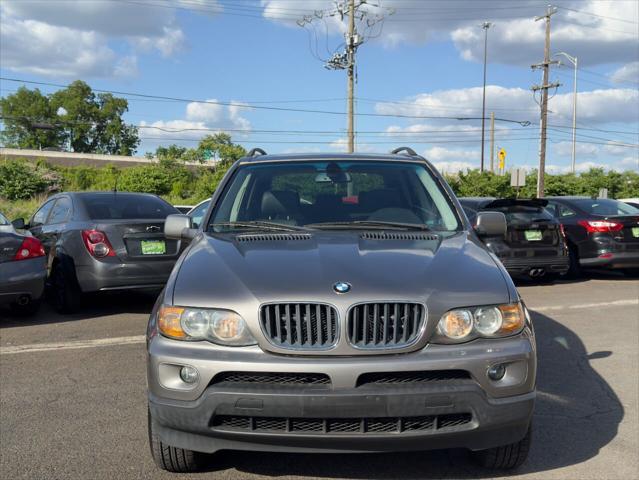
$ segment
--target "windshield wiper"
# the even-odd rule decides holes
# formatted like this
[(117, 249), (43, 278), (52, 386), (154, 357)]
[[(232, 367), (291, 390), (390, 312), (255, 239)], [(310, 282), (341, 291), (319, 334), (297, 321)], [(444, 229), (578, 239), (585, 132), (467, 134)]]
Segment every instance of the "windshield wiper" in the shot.
[(329, 229), (335, 228), (340, 229), (345, 229), (360, 228), (364, 229), (369, 228), (385, 229), (390, 228), (394, 229), (415, 230), (429, 231), (431, 229), (423, 224), (419, 224), (398, 222), (382, 221), (361, 220), (359, 221), (325, 222), (308, 224), (304, 225), (306, 228)]
[(219, 227), (225, 227), (247, 229), (263, 229), (281, 231), (306, 231), (307, 229), (300, 226), (280, 224), (280, 223), (265, 221), (243, 221), (239, 222), (224, 222), (214, 223), (209, 225), (210, 228)]

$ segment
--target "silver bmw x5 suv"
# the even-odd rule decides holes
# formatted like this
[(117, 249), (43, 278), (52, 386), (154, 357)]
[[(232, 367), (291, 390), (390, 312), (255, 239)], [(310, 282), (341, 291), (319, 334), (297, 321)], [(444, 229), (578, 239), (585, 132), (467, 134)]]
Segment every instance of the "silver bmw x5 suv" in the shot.
[(499, 468), (517, 468), (525, 459), (529, 450), (536, 375), (535, 337), (528, 312), (505, 269), (478, 237), (506, 233), (503, 213), (480, 212), (473, 230), (449, 186), (428, 161), (404, 147), (386, 155), (268, 155), (257, 149), (233, 165), (217, 189), (199, 228), (194, 230), (187, 215), (170, 215), (165, 222), (166, 237), (189, 241), (151, 315), (147, 332), (149, 437), (153, 458), (159, 467), (171, 471), (197, 470), (206, 454), (226, 450), (309, 452), (367, 452), (467, 448), (482, 465)]

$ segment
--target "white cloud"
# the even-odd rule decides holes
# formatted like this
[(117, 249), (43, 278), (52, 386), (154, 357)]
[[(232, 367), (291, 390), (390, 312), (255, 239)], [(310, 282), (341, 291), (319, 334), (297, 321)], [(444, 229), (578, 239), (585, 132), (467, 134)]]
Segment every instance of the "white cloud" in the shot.
[[(155, 140), (159, 138), (164, 138), (171, 142), (181, 144), (180, 140), (169, 140), (178, 138), (187, 142), (191, 147), (194, 140), (198, 140), (207, 135), (219, 132), (229, 131), (233, 137), (242, 136), (242, 132), (235, 132), (235, 130), (251, 130), (251, 122), (241, 115), (241, 107), (220, 105), (213, 103), (191, 102), (186, 105), (184, 119), (162, 120), (151, 122), (141, 121), (140, 138)], [(209, 99), (205, 102), (216, 102), (216, 99)]]
[[(471, 87), (462, 89), (443, 90), (415, 95), (397, 103), (381, 102), (376, 104), (376, 113), (416, 116), (454, 116), (481, 117), (482, 87)], [(639, 122), (639, 90), (626, 88), (628, 89), (608, 89), (578, 93), (578, 119), (579, 123), (600, 124), (612, 122)], [(539, 109), (530, 91), (522, 88), (509, 88), (488, 84), (486, 91), (487, 112), (495, 111), (497, 118), (504, 116), (521, 121), (537, 122), (539, 117)], [(567, 125), (572, 121), (572, 93), (561, 93), (554, 96), (549, 102), (550, 118), (554, 124)], [(508, 112), (503, 115), (499, 112)]]
[(635, 61), (627, 64), (621, 67), (614, 72), (610, 77), (612, 82), (617, 83), (631, 83), (639, 85), (639, 61)]
[[(595, 157), (599, 155), (600, 151), (600, 147), (594, 144), (589, 144), (581, 143), (577, 142), (575, 146), (576, 157)], [(570, 156), (572, 153), (572, 141), (562, 141), (553, 145), (553, 150), (556, 155), (565, 156)]]
[[(347, 152), (348, 148), (348, 142), (346, 137), (342, 137), (335, 140), (329, 144), (329, 151), (338, 152)], [(367, 145), (364, 139), (361, 144), (356, 138), (356, 143), (355, 148), (356, 152), (361, 153), (369, 153), (379, 151), (375, 147), (375, 145)]]
[[(137, 53), (156, 51), (166, 57), (172, 56), (184, 48), (186, 42), (185, 35), (177, 22), (175, 10), (170, 8), (151, 7), (143, 3), (70, 0), (62, 3), (50, 1), (13, 1), (0, 3), (0, 26), (1, 36), (0, 53), (4, 67), (11, 70), (65, 78), (127, 76), (134, 75), (137, 70)], [(167, 0), (166, 7), (173, 3), (192, 8), (200, 6), (209, 14), (221, 10), (215, 0)]]
[(109, 47), (101, 34), (94, 32), (81, 32), (65, 27), (54, 26), (38, 21), (8, 19), (2, 22), (0, 33), (0, 54), (2, 58), (2, 66), (9, 69), (47, 76), (65, 76), (72, 75), (80, 77), (91, 76), (116, 76), (129, 75), (135, 71), (135, 57), (129, 56), (119, 59), (113, 50)]
[(479, 150), (450, 149), (438, 146), (434, 146), (423, 151), (422, 155), (434, 165), (437, 170), (443, 173), (453, 173), (478, 168), (480, 156)]
[[(430, 40), (452, 39), (462, 57), (468, 60), (479, 60), (483, 58), (483, 31), (478, 25), (487, 18), (495, 23), (489, 32), (489, 54), (491, 62), (528, 65), (543, 59), (543, 22), (535, 22), (534, 18), (544, 13), (548, 2), (544, 0), (518, 0), (516, 7), (511, 0), (485, 0), (480, 3), (475, 0), (432, 0), (421, 2), (409, 0), (384, 0), (382, 6), (396, 10), (384, 23), (379, 40), (390, 47), (405, 43), (423, 43)], [(637, 34), (636, 25), (601, 17), (619, 18), (637, 22), (639, 6), (633, 1), (557, 0), (553, 3), (561, 8), (552, 18), (552, 51), (565, 50), (579, 57), (581, 65), (636, 61), (636, 46)], [(296, 4), (294, 10), (288, 0), (262, 0), (265, 18), (292, 26), (306, 15), (312, 19), (314, 12), (334, 8), (331, 0), (308, 0)], [(306, 28), (315, 28), (318, 35), (323, 38), (327, 27), (335, 42), (344, 29), (344, 23), (336, 16), (321, 19), (315, 18)], [(380, 11), (371, 6), (361, 8), (370, 14), (359, 22), (360, 30), (365, 30), (367, 21)], [(572, 10), (592, 13), (599, 16), (587, 15)]]
[(622, 170), (632, 170), (639, 171), (639, 152), (634, 156), (627, 156), (621, 159), (618, 163)]

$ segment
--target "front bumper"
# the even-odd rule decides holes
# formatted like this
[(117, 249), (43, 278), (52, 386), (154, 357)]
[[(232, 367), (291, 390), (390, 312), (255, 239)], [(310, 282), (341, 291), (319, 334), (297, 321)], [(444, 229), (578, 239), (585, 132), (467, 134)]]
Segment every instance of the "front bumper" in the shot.
[(160, 289), (164, 287), (177, 258), (167, 260), (155, 259), (151, 261), (146, 261), (122, 263), (108, 260), (93, 260), (87, 265), (76, 265), (76, 274), (79, 286), (83, 292), (132, 289)]
[(587, 268), (594, 267), (601, 268), (599, 267), (615, 269), (616, 268), (639, 268), (639, 251), (634, 252), (612, 253), (605, 253), (597, 257), (589, 258), (580, 258), (580, 265)]
[[(536, 367), (534, 341), (531, 332), (526, 330), (522, 335), (497, 341), (476, 341), (457, 346), (431, 345), (418, 352), (393, 356), (346, 358), (289, 357), (265, 353), (255, 347), (233, 349), (211, 346), (205, 349), (160, 337), (153, 337), (150, 342), (148, 364), (149, 407), (154, 430), (169, 445), (210, 453), (225, 449), (274, 451), (367, 452), (455, 448), (484, 449), (517, 441), (525, 435), (533, 412)], [(232, 386), (210, 383), (217, 373), (230, 372), (315, 372), (329, 375), (331, 385), (311, 386), (244, 385)], [(358, 386), (358, 379), (363, 373), (422, 371), (429, 370), (464, 370), (472, 378), (410, 385), (378, 385)], [(193, 388), (179, 380), (180, 365), (191, 365), (199, 370), (199, 383)], [(506, 376), (495, 383), (486, 376), (487, 368), (498, 363), (507, 363)], [(394, 423), (397, 428), (381, 431), (366, 426)], [(341, 426), (358, 421), (361, 429), (345, 431)], [(420, 421), (423, 428), (403, 428)], [(309, 430), (311, 424), (323, 426), (319, 429)], [(336, 431), (330, 425), (341, 425)]]
[(0, 304), (11, 303), (26, 295), (32, 300), (37, 300), (41, 298), (44, 290), (46, 276), (47, 272), (46, 267), (46, 257), (42, 257), (17, 261), (7, 262), (0, 264)]

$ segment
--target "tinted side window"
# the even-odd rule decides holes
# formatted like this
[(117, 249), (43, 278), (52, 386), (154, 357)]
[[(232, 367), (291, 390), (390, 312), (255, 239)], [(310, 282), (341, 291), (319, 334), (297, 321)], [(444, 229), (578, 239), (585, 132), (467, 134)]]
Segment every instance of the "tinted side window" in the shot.
[(44, 204), (33, 216), (30, 222), (30, 227), (38, 226), (44, 224), (51, 209), (53, 207), (54, 201), (52, 200)]
[(557, 216), (560, 218), (570, 217), (575, 215), (575, 211), (564, 205), (558, 203), (557, 208)]
[(53, 208), (47, 224), (56, 224), (61, 223), (65, 221), (70, 217), (71, 209), (71, 203), (70, 199), (66, 197), (63, 197), (57, 200)]

